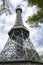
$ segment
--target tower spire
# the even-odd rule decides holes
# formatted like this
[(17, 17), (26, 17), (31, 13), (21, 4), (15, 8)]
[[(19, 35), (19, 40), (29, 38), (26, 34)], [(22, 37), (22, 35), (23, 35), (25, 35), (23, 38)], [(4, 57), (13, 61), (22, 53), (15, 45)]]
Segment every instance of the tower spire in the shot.
[(16, 14), (17, 12), (16, 19), (14, 26), (18, 26), (23, 25), (22, 17), (21, 12), (22, 14), (22, 10), (20, 6), (19, 5), (16, 9)]
[[(25, 39), (29, 37), (29, 32), (25, 26), (24, 25), (22, 19), (22, 15), (21, 17), (22, 10), (20, 6), (19, 5), (16, 9), (16, 12), (17, 14), (15, 23), (13, 27), (9, 32), (10, 33), (8, 33), (11, 38), (11, 35), (14, 30), (14, 35), (16, 35), (16, 36), (20, 35), (20, 34), (22, 30), (23, 35), (23, 39), (24, 37)], [(20, 33), (17, 32), (18, 30), (19, 32)], [(19, 35), (17, 35), (17, 34), (18, 34)]]

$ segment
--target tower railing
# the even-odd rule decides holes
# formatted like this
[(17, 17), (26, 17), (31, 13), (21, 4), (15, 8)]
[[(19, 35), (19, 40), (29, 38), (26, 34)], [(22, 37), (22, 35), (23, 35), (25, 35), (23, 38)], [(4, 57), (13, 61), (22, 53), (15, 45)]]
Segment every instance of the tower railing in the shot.
[(19, 61), (21, 60), (17, 61), (13, 60), (15, 61), (0, 61), (0, 65), (43, 65), (43, 62), (41, 60), (40, 62), (38, 61), (26, 60)]

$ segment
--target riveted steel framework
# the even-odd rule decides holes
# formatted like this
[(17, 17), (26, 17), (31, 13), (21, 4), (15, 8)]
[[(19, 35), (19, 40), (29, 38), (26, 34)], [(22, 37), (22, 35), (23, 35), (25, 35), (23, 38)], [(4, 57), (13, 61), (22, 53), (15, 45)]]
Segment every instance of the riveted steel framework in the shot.
[[(36, 60), (38, 60), (38, 56), (39, 58), (38, 54), (37, 54), (35, 49), (31, 41), (30, 40), (29, 36), (29, 32), (25, 26), (23, 24), (21, 15), (22, 11), (23, 10), (19, 7), (17, 7), (16, 11), (17, 15), (15, 23), (11, 30), (10, 30), (8, 34), (9, 34), (9, 39), (7, 41), (7, 43), (6, 43), (4, 48), (2, 52), (2, 55), (5, 59), (10, 60), (26, 60), (30, 59), (31, 61), (31, 59)], [(34, 54), (33, 55), (33, 53), (34, 53)]]

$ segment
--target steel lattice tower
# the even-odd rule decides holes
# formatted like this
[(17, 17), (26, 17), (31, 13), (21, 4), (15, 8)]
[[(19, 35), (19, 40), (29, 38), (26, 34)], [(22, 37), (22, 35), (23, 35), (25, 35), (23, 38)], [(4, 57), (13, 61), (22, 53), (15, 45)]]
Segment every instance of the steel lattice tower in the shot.
[[(19, 6), (16, 8), (16, 12), (17, 14), (15, 23), (11, 30), (9, 31), (8, 36), (9, 34), (9, 39), (8, 39), (6, 44), (5, 45), (4, 49), (3, 49), (1, 54), (2, 54), (3, 57), (9, 60), (19, 60), (22, 59), (20, 60), (28, 59), (32, 59), (34, 57), (36, 59), (38, 58), (33, 56), (35, 56), (36, 52), (33, 54), (34, 47), (32, 43), (29, 38), (29, 32), (25, 26), (24, 25), (22, 19), (21, 12), (22, 14), (22, 10)], [(27, 48), (28, 50), (29, 48), (29, 54), (28, 56)], [(32, 53), (31, 57), (29, 56), (30, 54), (30, 49), (31, 51), (31, 55)], [(37, 55), (36, 54), (36, 56), (37, 56)]]

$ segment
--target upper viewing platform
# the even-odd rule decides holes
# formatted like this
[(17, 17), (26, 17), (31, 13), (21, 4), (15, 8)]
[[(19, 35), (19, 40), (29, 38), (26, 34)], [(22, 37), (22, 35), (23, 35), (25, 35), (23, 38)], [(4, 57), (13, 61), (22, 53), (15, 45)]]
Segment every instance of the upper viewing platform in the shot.
[(22, 14), (22, 9), (19, 5), (16, 9), (16, 14), (18, 10), (20, 10)]

